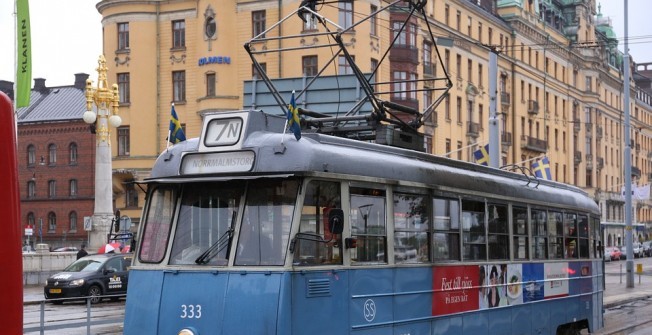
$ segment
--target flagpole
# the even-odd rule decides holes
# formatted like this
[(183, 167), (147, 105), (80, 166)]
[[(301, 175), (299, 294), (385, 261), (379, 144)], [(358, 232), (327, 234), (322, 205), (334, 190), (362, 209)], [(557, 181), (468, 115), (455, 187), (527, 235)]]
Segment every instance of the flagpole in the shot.
[[(166, 142), (166, 151), (169, 151), (169, 146), (171, 137), (171, 130), (169, 129), (170, 127), (170, 122), (168, 122), (168, 134)], [(171, 108), (174, 108), (174, 103), (172, 103), (171, 106)], [(171, 115), (170, 117), (172, 117)]]

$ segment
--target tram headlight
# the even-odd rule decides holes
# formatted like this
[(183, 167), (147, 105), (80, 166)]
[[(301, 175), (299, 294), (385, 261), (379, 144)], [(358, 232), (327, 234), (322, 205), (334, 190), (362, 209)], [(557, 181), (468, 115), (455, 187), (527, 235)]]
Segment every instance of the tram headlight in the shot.
[(194, 328), (188, 327), (190, 328), (185, 328), (178, 332), (178, 335), (199, 335), (199, 334)]

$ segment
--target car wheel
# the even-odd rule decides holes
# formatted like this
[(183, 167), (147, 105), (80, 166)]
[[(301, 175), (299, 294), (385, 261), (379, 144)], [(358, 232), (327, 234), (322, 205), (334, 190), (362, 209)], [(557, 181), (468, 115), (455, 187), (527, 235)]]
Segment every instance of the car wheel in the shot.
[(90, 298), (91, 303), (94, 304), (98, 303), (101, 301), (102, 291), (101, 287), (97, 286), (98, 285), (94, 285), (90, 287), (88, 291), (88, 295)]

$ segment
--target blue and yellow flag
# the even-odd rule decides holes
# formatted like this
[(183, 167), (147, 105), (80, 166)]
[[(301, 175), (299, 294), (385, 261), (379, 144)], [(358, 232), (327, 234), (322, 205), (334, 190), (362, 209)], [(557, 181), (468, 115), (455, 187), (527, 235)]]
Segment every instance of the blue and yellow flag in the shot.
[(293, 132), (296, 139), (300, 141), (301, 135), (301, 130), (300, 121), (296, 105), (295, 96), (295, 92), (293, 90), (290, 103), (288, 106), (287, 120), (288, 119), (287, 127)]
[(173, 144), (175, 144), (186, 140), (185, 134), (182, 128), (177, 115), (173, 104), (172, 104), (170, 121), (169, 128), (169, 134), (168, 141)]
[(483, 165), (488, 166), (489, 162), (489, 145), (487, 144), (474, 152), (474, 156), (476, 160), (477, 163)]
[(548, 158), (545, 155), (541, 160), (537, 161), (532, 164), (532, 169), (534, 173), (534, 175), (538, 178), (548, 180), (552, 180), (552, 174), (551, 176), (550, 166)]
[(32, 78), (31, 57), (31, 48), (29, 7), (28, 0), (17, 0), (16, 4), (17, 12), (17, 25), (16, 29), (17, 35), (17, 57), (16, 80), (16, 95), (15, 99), (17, 108), (22, 107), (28, 107), (30, 103), (31, 85)]

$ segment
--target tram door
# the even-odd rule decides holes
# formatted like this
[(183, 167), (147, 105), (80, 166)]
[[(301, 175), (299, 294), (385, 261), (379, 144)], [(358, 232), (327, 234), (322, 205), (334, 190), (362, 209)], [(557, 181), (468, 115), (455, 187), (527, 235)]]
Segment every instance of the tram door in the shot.
[(333, 266), (342, 265), (343, 242), (340, 234), (332, 234), (328, 223), (332, 208), (342, 209), (340, 183), (330, 181), (312, 180), (306, 186), (305, 197), (301, 215), (299, 232), (309, 236), (320, 237), (321, 241), (317, 238), (296, 239), (293, 257), (293, 262), (295, 269), (306, 270), (292, 273), (292, 310), (293, 334), (324, 333), (324, 329), (333, 334), (340, 334), (347, 333), (347, 320), (338, 316), (345, 315), (347, 310), (348, 274)]

